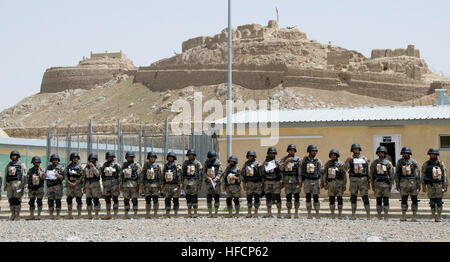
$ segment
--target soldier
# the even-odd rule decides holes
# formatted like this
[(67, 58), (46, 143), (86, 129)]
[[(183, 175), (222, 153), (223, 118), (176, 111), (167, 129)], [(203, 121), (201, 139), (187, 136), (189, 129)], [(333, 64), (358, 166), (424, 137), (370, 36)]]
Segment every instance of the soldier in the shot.
[(29, 203), (30, 217), (31, 221), (35, 219), (34, 213), (35, 209), (35, 202), (37, 203), (38, 209), (38, 214), (37, 218), (39, 221), (43, 205), (42, 200), (44, 196), (44, 186), (45, 174), (41, 166), (41, 161), (40, 157), (34, 156), (32, 160), (33, 167), (27, 171), (27, 179), (25, 180), (28, 186)]
[(324, 165), (323, 176), (324, 189), (328, 191), (329, 201), (331, 213), (333, 220), (335, 217), (335, 208), (336, 196), (338, 203), (338, 219), (342, 219), (343, 201), (343, 194), (346, 190), (347, 176), (346, 170), (343, 162), (339, 161), (340, 154), (338, 150), (332, 149), (329, 154), (330, 160)]
[(72, 153), (70, 156), (71, 163), (65, 168), (64, 173), (67, 181), (66, 188), (67, 201), (68, 213), (68, 218), (73, 220), (72, 212), (72, 208), (73, 198), (76, 198), (78, 215), (78, 218), (81, 218), (82, 204), (82, 194), (83, 196), (82, 187), (82, 180), (81, 182), (82, 174), (82, 170), (80, 162), (79, 164), (80, 157), (78, 153)]
[(91, 153), (88, 157), (88, 164), (84, 167), (82, 180), (83, 186), (83, 192), (86, 193), (86, 200), (88, 215), (88, 219), (92, 219), (92, 202), (94, 202), (95, 219), (99, 219), (99, 212), (101, 208), (101, 205), (99, 200), (102, 194), (101, 190), (100, 181), (101, 174), (100, 173), (101, 167), (98, 163), (98, 155)]
[[(195, 159), (196, 157), (196, 153), (194, 149), (189, 149), (186, 155), (189, 158), (183, 163), (182, 170), (183, 170), (182, 177), (183, 182), (182, 186), (182, 190), (185, 190), (188, 210), (188, 217), (192, 217), (197, 218), (198, 202), (198, 193), (201, 187), (202, 182), (200, 178), (200, 174), (202, 169), (202, 165), (199, 161)], [(192, 216), (192, 207), (194, 209), (194, 213)]]
[(247, 218), (252, 218), (252, 212), (251, 214), (253, 202), (254, 199), (255, 214), (253, 215), (258, 216), (258, 212), (260, 205), (260, 199), (262, 192), (263, 184), (263, 180), (261, 174), (261, 165), (256, 159), (256, 155), (255, 151), (249, 150), (246, 155), (247, 160), (240, 171), (243, 182), (243, 188), (245, 192), (246, 190), (248, 209), (248, 213)]
[(54, 215), (55, 203), (56, 205), (56, 213), (57, 211), (56, 219), (60, 219), (61, 205), (61, 200), (63, 196), (63, 187), (64, 175), (64, 171), (63, 167), (59, 164), (60, 158), (58, 154), (53, 154), (50, 158), (51, 164), (47, 167), (46, 174), (47, 192), (48, 204), (50, 219), (54, 219), (53, 213)]
[(156, 162), (157, 156), (155, 152), (149, 152), (147, 156), (148, 161), (143, 167), (141, 178), (142, 178), (141, 185), (141, 192), (144, 192), (145, 196), (146, 204), (146, 218), (149, 219), (150, 217), (151, 206), (153, 200), (153, 205), (154, 217), (157, 218), (157, 212), (159, 208), (159, 202), (158, 197), (161, 190), (162, 180), (163, 178), (161, 174), (161, 167)]
[(323, 179), (321, 175), (322, 173), (322, 163), (316, 156), (318, 152), (318, 148), (314, 145), (309, 145), (307, 149), (308, 155), (303, 158), (301, 162), (301, 182), (304, 186), (304, 190), (306, 197), (306, 206), (308, 214), (307, 218), (312, 220), (311, 211), (312, 209), (311, 198), (315, 199), (314, 200), (314, 207), (316, 214), (317, 219), (319, 215), (320, 206), (319, 197), (321, 186), (323, 187), (323, 181), (318, 181)]
[(264, 165), (261, 169), (262, 174), (264, 183), (264, 189), (266, 196), (267, 214), (264, 216), (269, 218), (272, 217), (271, 207), (272, 205), (272, 199), (276, 200), (277, 211), (278, 209), (277, 218), (281, 218), (281, 204), (282, 206), (281, 197), (281, 181), (282, 177), (280, 171), (280, 160), (276, 159), (277, 151), (275, 147), (270, 147), (267, 152), (267, 156), (265, 160)]
[(361, 194), (365, 209), (367, 217), (367, 219), (370, 219), (370, 204), (368, 195), (368, 191), (370, 183), (369, 176), (369, 169), (370, 161), (366, 157), (361, 155), (362, 147), (358, 144), (353, 144), (351, 147), (351, 152), (354, 154), (346, 160), (345, 167), (349, 174), (350, 180), (351, 202), (352, 213), (351, 220), (355, 220), (356, 218), (357, 200), (358, 192)]
[(202, 181), (205, 181), (207, 188), (207, 204), (209, 215), (209, 217), (212, 217), (212, 200), (214, 197), (214, 206), (215, 210), (214, 217), (217, 217), (220, 204), (220, 177), (223, 171), (221, 162), (217, 159), (218, 155), (217, 155), (216, 151), (212, 150), (208, 152), (207, 157), (208, 158), (205, 162), (204, 167), (202, 173)]
[(416, 160), (411, 159), (412, 152), (409, 147), (403, 147), (401, 153), (403, 158), (398, 160), (396, 167), (396, 177), (395, 175), (396, 189), (400, 192), (402, 199), (401, 207), (402, 209), (402, 222), (406, 221), (406, 213), (408, 209), (408, 196), (411, 196), (412, 203), (411, 208), (413, 212), (412, 222), (416, 222), (416, 216), (418, 208), (418, 194), (420, 191), (420, 169), (418, 164)]
[(378, 157), (371, 165), (370, 170), (370, 176), (372, 183), (372, 189), (375, 193), (376, 200), (377, 206), (376, 206), (378, 218), (381, 220), (381, 214), (384, 210), (384, 220), (387, 221), (388, 219), (389, 205), (389, 200), (391, 193), (392, 187), (394, 180), (394, 171), (392, 163), (386, 158), (388, 152), (386, 147), (382, 146), (377, 148), (376, 155), (377, 153)]
[(165, 203), (166, 217), (170, 218), (171, 200), (173, 199), (174, 216), (177, 217), (179, 208), (179, 199), (181, 191), (182, 171), (181, 165), (180, 165), (175, 162), (177, 158), (174, 152), (169, 152), (167, 156), (167, 162), (164, 166), (163, 171), (164, 175), (163, 182), (163, 186), (162, 190), (164, 194), (165, 199)]
[(10, 154), (10, 161), (5, 169), (5, 177), (3, 180), (5, 180), (4, 191), (7, 191), (7, 196), (9, 201), (11, 214), (10, 220), (20, 220), (21, 203), (21, 199), (23, 195), (24, 188), (25, 182), (26, 168), (25, 164), (18, 160), (21, 158), (19, 151), (12, 151)]
[(428, 152), (430, 159), (423, 164), (422, 169), (422, 174), (421, 181), (423, 188), (423, 192), (427, 193), (430, 200), (430, 204), (432, 215), (436, 222), (440, 222), (443, 205), (442, 198), (444, 193), (447, 192), (448, 184), (447, 170), (445, 164), (441, 161), (439, 161), (438, 156), (440, 155), (439, 150), (435, 148), (431, 148)]
[(111, 198), (113, 201), (114, 220), (117, 219), (119, 206), (119, 197), (120, 193), (119, 184), (119, 175), (121, 171), (120, 165), (114, 162), (115, 158), (115, 154), (111, 152), (107, 152), (105, 156), (106, 160), (101, 169), (101, 175), (103, 187), (103, 194), (105, 198), (106, 206), (106, 211), (107, 213), (105, 219), (111, 219)]
[(143, 180), (140, 178), (142, 169), (139, 164), (134, 162), (135, 156), (134, 152), (127, 152), (125, 157), (126, 161), (122, 164), (120, 179), (120, 189), (123, 193), (124, 201), (125, 215), (125, 219), (129, 219), (128, 215), (130, 208), (130, 198), (132, 201), (134, 214), (134, 218), (137, 219), (138, 211), (138, 198), (140, 186), (139, 182)]
[(297, 150), (295, 145), (289, 145), (287, 149), (288, 155), (281, 160), (280, 169), (281, 170), (283, 179), (282, 179), (285, 190), (286, 196), (286, 204), (288, 213), (286, 218), (291, 219), (292, 199), (293, 194), (294, 196), (295, 216), (293, 217), (298, 218), (298, 212), (300, 205), (300, 181), (299, 177), (300, 163), (300, 159), (295, 155)]
[(222, 186), (223, 184), (222, 192), (225, 192), (226, 196), (226, 200), (228, 213), (228, 218), (233, 218), (232, 209), (232, 203), (234, 202), (235, 206), (236, 216), (239, 216), (240, 204), (240, 200), (241, 186), (240, 186), (242, 179), (239, 174), (241, 173), (238, 167), (238, 161), (237, 157), (231, 156), (228, 160), (228, 165), (222, 175)]

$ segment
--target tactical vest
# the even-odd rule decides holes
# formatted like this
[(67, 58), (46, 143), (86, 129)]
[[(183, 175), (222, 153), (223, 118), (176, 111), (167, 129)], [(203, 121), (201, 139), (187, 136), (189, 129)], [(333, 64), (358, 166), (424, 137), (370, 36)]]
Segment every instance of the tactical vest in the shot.
[(96, 182), (100, 181), (100, 176), (97, 176), (93, 174), (93, 176), (89, 178), (88, 179), (87, 174), (90, 170), (91, 169), (98, 168), (96, 169), (100, 171), (100, 168), (96, 163), (94, 168), (93, 166), (92, 168), (88, 166), (85, 167), (86, 177), (86, 181), (92, 183), (92, 182)]
[[(57, 180), (47, 180), (47, 187), (50, 187), (62, 184), (62, 180), (59, 178), (55, 179)], [(53, 167), (53, 164), (50, 164), (47, 168), (47, 170), (58, 170), (58, 175), (62, 175), (62, 173), (59, 173), (60, 172), (62, 172), (60, 164), (55, 167)]]
[(375, 169), (374, 180), (377, 182), (384, 182), (390, 184), (390, 178), (388, 164), (389, 163), (388, 160), (384, 159), (383, 161), (376, 161), (375, 164)]
[[(117, 164), (113, 162), (109, 163), (110, 162), (105, 162), (102, 168), (101, 173), (102, 181), (105, 180), (112, 180), (119, 179), (118, 164)], [(108, 167), (110, 170), (111, 171), (106, 170)]]
[[(199, 179), (200, 170), (198, 170), (197, 166), (197, 162), (196, 160), (192, 161), (187, 160), (186, 163), (187, 163), (184, 171), (183, 172), (184, 178), (191, 179)], [(194, 168), (193, 174), (192, 175), (189, 171), (191, 165), (193, 169)]]
[[(157, 164), (155, 163), (151, 164), (147, 162), (146, 164), (147, 170), (147, 172), (143, 174), (143, 179), (144, 183), (155, 183), (159, 181), (160, 175), (160, 170)], [(152, 172), (150, 172), (153, 167), (153, 174), (149, 174)], [(152, 175), (153, 177), (153, 178), (151, 177)]]
[(400, 180), (404, 178), (415, 178), (416, 176), (416, 168), (413, 161), (411, 160), (406, 161), (403, 159), (400, 160), (400, 164), (401, 168), (396, 172), (400, 175), (398, 176)]
[[(366, 159), (364, 164), (362, 164), (362, 168), (361, 173), (355, 173), (355, 165), (353, 159), (352, 160), (350, 163), (349, 173), (350, 177), (367, 177), (369, 172), (369, 169), (368, 164)], [(362, 156), (357, 159), (364, 159)]]
[(23, 174), (22, 173), (21, 164), (18, 160), (16, 163), (10, 162), (8, 165), (8, 173), (6, 176), (6, 181), (9, 182), (18, 180), (21, 181), (22, 179)]
[(218, 174), (219, 170), (219, 166), (220, 166), (218, 161), (216, 159), (214, 162), (210, 162), (208, 159), (206, 162), (206, 175), (208, 178), (208, 170), (212, 168), (213, 166), (214, 168), (214, 177), (216, 177), (220, 174)]
[[(30, 169), (30, 175), (28, 178), (28, 189), (35, 190), (36, 190), (44, 186), (44, 181), (39, 175), (39, 169), (34, 167)], [(39, 182), (36, 186), (36, 180), (40, 181)], [(36, 177), (37, 175), (37, 179)]]
[[(316, 164), (316, 163), (318, 160), (317, 158), (313, 159), (305, 158), (306, 161), (302, 161), (302, 174), (304, 178), (311, 180), (316, 180), (320, 179), (320, 171)], [(312, 164), (314, 167), (314, 171), (313, 173), (309, 173), (308, 171), (309, 167), (307, 166)]]
[[(268, 173), (264, 168), (264, 176), (265, 180), (272, 181), (280, 181), (281, 179), (280, 170), (278, 164), (276, 164), (276, 168), (273, 171), (273, 173)], [(270, 160), (268, 161), (273, 161), (276, 159), (268, 159), (265, 161)]]
[[(135, 162), (125, 162), (123, 166), (123, 168), (122, 172), (124, 175), (124, 182), (129, 181), (127, 180), (136, 181), (138, 180), (138, 175), (136, 166)], [(131, 169), (131, 173), (130, 177), (127, 177), (126, 171), (124, 171), (128, 169)]]
[(72, 162), (71, 165), (70, 163), (67, 170), (67, 174), (68, 179), (70, 182), (74, 182), (80, 179), (81, 177), (81, 165), (78, 163), (74, 166)]
[[(427, 165), (425, 169), (424, 180), (425, 184), (427, 184), (444, 183), (445, 179), (443, 172), (443, 169), (441, 164), (440, 161), (438, 161), (428, 160), (426, 163)], [(439, 169), (440, 171), (440, 178), (438, 177), (439, 175)]]
[[(169, 164), (165, 164), (165, 169), (164, 167), (165, 172), (164, 177), (164, 184), (178, 184), (179, 182), (179, 178), (180, 174), (178, 174), (178, 172), (177, 165), (174, 163), (170, 165)], [(172, 177), (172, 181), (167, 181), (167, 172), (168, 172), (171, 171)]]
[[(283, 173), (284, 175), (291, 176), (298, 176), (298, 165), (296, 164), (298, 161), (299, 160), (298, 157), (294, 156), (294, 157), (290, 164), (292, 165), (292, 170), (288, 171), (286, 171), (286, 167), (285, 167), (285, 171)], [(288, 164), (290, 163), (286, 164), (287, 167)], [(289, 156), (288, 157), (289, 159)]]
[[(239, 168), (235, 166), (233, 169), (230, 169), (230, 167), (227, 167), (225, 174), (226, 176), (224, 180), (225, 180), (225, 186), (236, 185), (240, 186), (239, 172)], [(234, 174), (238, 176), (238, 179), (234, 181), (236, 182), (234, 184), (230, 184), (228, 180), (229, 173), (230, 174)]]
[(330, 161), (328, 165), (328, 167), (326, 171), (325, 169), (326, 174), (327, 182), (330, 182), (336, 180), (343, 180), (344, 178), (343, 174), (339, 168), (338, 166), (340, 165), (341, 167), (343, 164), (343, 163), (339, 161)]
[[(262, 181), (262, 177), (260, 173), (260, 171), (258, 167), (258, 163), (257, 161), (251, 162), (247, 161), (245, 165), (245, 170), (243, 170), (244, 174), (244, 181), (247, 182), (253, 182), (255, 183), (260, 182)], [(252, 163), (254, 165), (252, 169), (253, 171), (253, 175), (249, 175), (249, 171), (250, 172), (248, 168), (251, 167)]]

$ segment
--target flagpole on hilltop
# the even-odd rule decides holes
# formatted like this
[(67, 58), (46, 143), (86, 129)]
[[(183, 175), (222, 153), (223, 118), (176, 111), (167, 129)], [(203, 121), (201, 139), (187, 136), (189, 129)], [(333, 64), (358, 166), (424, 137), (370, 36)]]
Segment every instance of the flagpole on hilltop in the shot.
[(279, 24), (279, 12), (277, 7), (276, 7), (277, 21)]
[(227, 153), (228, 157), (232, 156), (232, 137), (233, 133), (232, 116), (232, 101), (233, 103), (232, 96), (232, 39), (231, 6), (231, 0), (228, 0), (228, 84), (227, 107)]

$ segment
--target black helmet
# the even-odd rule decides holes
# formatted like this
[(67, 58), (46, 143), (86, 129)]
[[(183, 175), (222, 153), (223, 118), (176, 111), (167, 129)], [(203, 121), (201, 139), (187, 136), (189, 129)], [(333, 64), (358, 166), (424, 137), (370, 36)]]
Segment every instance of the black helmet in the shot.
[(256, 152), (252, 150), (251, 150), (247, 152), (246, 157), (249, 158), (247, 157), (252, 156), (256, 158)]
[(407, 147), (403, 147), (401, 151), (402, 156), (403, 154), (407, 154), (412, 155), (412, 151), (411, 148)]
[(50, 161), (55, 160), (53, 159), (58, 159), (56, 160), (60, 161), (60, 158), (58, 154), (54, 154), (50, 156)]
[(194, 149), (189, 149), (186, 154), (186, 156), (192, 155), (196, 156), (196, 153)]
[(135, 153), (130, 151), (128, 151), (125, 156), (125, 158), (131, 157), (135, 158)]
[(356, 143), (354, 145), (353, 143), (351, 147), (351, 151), (352, 153), (354, 149), (360, 149), (358, 150), (362, 151), (362, 149), (360, 145), (361, 144)]
[(89, 162), (90, 160), (91, 159), (96, 159), (94, 160), (98, 161), (98, 157), (97, 154), (91, 153), (90, 155), (89, 153), (88, 160)]
[(295, 145), (292, 144), (287, 147), (287, 152), (288, 152), (293, 149), (293, 151), (294, 149), (296, 153), (297, 151), (297, 149)]
[(115, 158), (116, 157), (114, 152), (108, 152), (105, 154), (105, 158), (107, 161), (108, 158), (113, 157)]
[(154, 157), (157, 158), (157, 156), (155, 152), (151, 151), (152, 152), (148, 152), (147, 157), (148, 160), (150, 157)]
[(429, 155), (434, 154), (439, 156), (440, 154), (439, 150), (436, 148), (430, 148), (427, 154)]
[(217, 158), (217, 152), (214, 150), (210, 150), (207, 154), (207, 158), (209, 159), (213, 158)]
[(231, 161), (235, 162), (235, 165), (239, 164), (238, 163), (238, 158), (234, 156), (232, 156), (228, 158), (228, 163)]
[(268, 148), (267, 154), (268, 154), (272, 153), (277, 154), (277, 149), (275, 147), (272, 147)]
[(33, 156), (31, 163), (41, 163), (41, 158), (37, 156), (35, 156), (34, 158)]
[(307, 148), (307, 152), (310, 153), (312, 151), (318, 151), (318, 148), (314, 145), (309, 145)]
[(169, 157), (173, 157), (175, 161), (176, 160), (177, 160), (176, 154), (173, 152), (169, 152), (167, 155), (166, 159), (168, 160)]
[(19, 156), (17, 157), (20, 158), (21, 156), (19, 152), (17, 151), (13, 151), (10, 153), (10, 157), (11, 159), (13, 155)]
[(77, 153), (71, 153), (69, 158), (71, 162), (73, 159), (73, 158), (78, 157), (76, 158), (81, 159), (79, 154)]
[(336, 154), (339, 159), (340, 155), (340, 154), (338, 150), (334, 149), (332, 149), (329, 153), (329, 155), (330, 159), (332, 154)]
[(383, 146), (381, 146), (377, 148), (376, 153), (377, 154), (380, 152), (384, 152), (386, 155), (388, 153), (387, 148)]

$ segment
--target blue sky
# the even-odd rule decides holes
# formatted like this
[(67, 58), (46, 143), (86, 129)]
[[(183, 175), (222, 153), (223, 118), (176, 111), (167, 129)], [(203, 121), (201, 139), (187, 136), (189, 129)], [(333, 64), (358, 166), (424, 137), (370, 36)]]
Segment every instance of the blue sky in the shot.
[[(227, 27), (227, 0), (193, 0), (189, 1), (175, 0), (156, 1), (152, 0), (117, 1), (53, 0), (28, 1), (20, 0), (0, 0), (0, 49), (2, 53), (0, 61), (0, 110), (10, 107), (25, 97), (39, 92), (44, 69), (54, 66), (65, 66), (76, 65), (83, 56), (89, 56), (90, 51), (98, 52), (123, 50), (134, 62), (138, 66), (147, 65), (160, 59), (172, 56), (174, 51), (181, 52), (181, 42), (189, 38), (204, 35), (213, 35)], [(450, 15), (450, 0), (421, 1), (417, 0), (376, 1), (362, 0), (346, 0), (336, 1), (328, 0), (306, 1), (282, 0), (233, 0), (233, 26), (252, 23), (266, 24), (268, 20), (276, 18), (275, 7), (280, 10), (280, 27), (296, 25), (302, 31), (306, 32), (309, 38), (324, 43), (330, 41), (334, 44), (350, 49), (356, 50), (369, 57), (371, 50), (377, 48), (403, 48), (411, 43), (421, 50), (422, 57), (426, 59), (431, 69), (441, 74), (450, 75)]]

